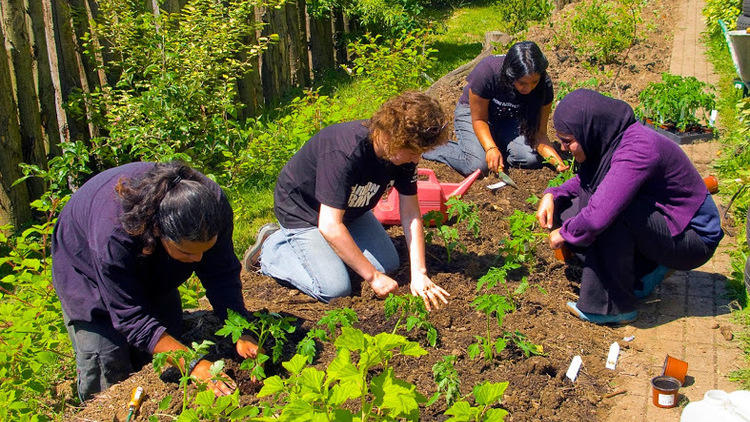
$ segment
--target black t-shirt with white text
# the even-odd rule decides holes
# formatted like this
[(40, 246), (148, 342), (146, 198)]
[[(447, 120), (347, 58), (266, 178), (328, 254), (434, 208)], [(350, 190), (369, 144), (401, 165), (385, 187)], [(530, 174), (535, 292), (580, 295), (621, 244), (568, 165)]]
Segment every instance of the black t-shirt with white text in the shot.
[(524, 103), (532, 113), (536, 113), (544, 105), (550, 104), (554, 98), (554, 92), (552, 82), (547, 72), (544, 78), (529, 94), (523, 95), (519, 93), (514, 89), (503, 86), (500, 79), (500, 72), (506, 55), (493, 55), (482, 59), (467, 77), (467, 83), (459, 100), (460, 104), (469, 105), (469, 90), (482, 98), (490, 100), (489, 111), (489, 118), (491, 125), (506, 119), (520, 120), (522, 107)]
[(369, 137), (369, 130), (365, 125), (366, 119), (332, 125), (323, 129), (309, 140), (290, 160), (281, 171), (274, 192), (274, 210), (279, 223), (286, 228), (304, 228), (318, 225), (320, 205), (324, 204), (333, 208), (345, 210), (343, 223), (349, 223), (375, 207), (377, 202), (388, 187), (394, 186), (401, 195), (416, 195), (416, 165), (412, 163), (397, 165), (377, 157)]

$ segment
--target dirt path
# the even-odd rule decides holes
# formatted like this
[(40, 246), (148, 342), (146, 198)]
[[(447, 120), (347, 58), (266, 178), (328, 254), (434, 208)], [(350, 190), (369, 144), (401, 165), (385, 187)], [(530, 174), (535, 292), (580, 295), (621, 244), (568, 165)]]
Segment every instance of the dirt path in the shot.
[[(690, 401), (701, 400), (706, 390), (717, 389), (732, 391), (740, 388), (726, 378), (730, 372), (743, 366), (743, 354), (737, 342), (730, 337), (739, 327), (732, 323), (730, 312), (732, 305), (726, 297), (725, 283), (731, 269), (727, 253), (735, 244), (735, 238), (727, 234), (713, 258), (703, 266), (693, 271), (673, 273), (640, 308), (640, 317), (635, 325), (618, 329), (621, 337), (636, 336), (630, 344), (620, 340), (621, 345), (626, 345), (621, 354), (614, 389), (627, 390), (626, 394), (611, 398), (613, 406), (607, 419), (612, 422), (635, 421), (678, 421), (686, 400), (674, 409), (661, 409), (653, 405), (649, 379), (662, 373), (662, 365), (667, 354), (689, 362), (688, 377), (680, 392)], [(671, 73), (695, 77), (709, 83), (716, 83), (718, 78), (704, 56), (704, 48), (698, 39), (704, 27), (701, 11), (705, 0), (687, 0), (679, 8), (680, 22), (675, 28), (670, 68)], [(711, 165), (722, 147), (718, 141), (682, 146), (702, 175), (711, 173)], [(717, 203), (722, 201), (716, 196)]]

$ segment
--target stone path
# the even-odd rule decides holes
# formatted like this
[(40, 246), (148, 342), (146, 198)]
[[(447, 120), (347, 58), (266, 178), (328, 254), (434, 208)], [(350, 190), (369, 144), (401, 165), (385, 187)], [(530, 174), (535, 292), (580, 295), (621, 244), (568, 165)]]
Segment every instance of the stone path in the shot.
[[(692, 271), (674, 273), (641, 305), (639, 319), (632, 325), (616, 329), (623, 337), (636, 336), (632, 342), (619, 341), (622, 350), (617, 368), (618, 374), (613, 390), (626, 390), (625, 394), (606, 399), (612, 401), (613, 406), (606, 420), (614, 422), (635, 421), (679, 421), (682, 408), (662, 409), (653, 405), (650, 378), (661, 374), (664, 360), (667, 354), (688, 362), (688, 377), (680, 393), (690, 401), (701, 400), (705, 392), (710, 389), (737, 390), (738, 386), (728, 380), (727, 374), (744, 366), (743, 354), (736, 340), (729, 340), (730, 333), (739, 331), (739, 327), (733, 324), (730, 313), (732, 306), (726, 296), (725, 282), (730, 270), (729, 258), (726, 253), (735, 243), (734, 238), (726, 235), (713, 258), (703, 266)], [(709, 83), (716, 83), (718, 78), (704, 56), (704, 48), (698, 37), (705, 27), (701, 13), (705, 0), (686, 0), (680, 4), (680, 24), (675, 28), (674, 41), (670, 66), (670, 73), (692, 76)], [(710, 164), (716, 158), (721, 146), (715, 141), (688, 145), (682, 147), (704, 177), (711, 172)]]

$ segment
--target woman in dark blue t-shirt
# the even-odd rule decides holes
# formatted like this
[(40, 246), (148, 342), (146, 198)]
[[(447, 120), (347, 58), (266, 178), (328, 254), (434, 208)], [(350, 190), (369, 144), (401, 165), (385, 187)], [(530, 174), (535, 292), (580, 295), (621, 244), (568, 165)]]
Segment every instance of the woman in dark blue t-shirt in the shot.
[(548, 160), (561, 172), (568, 168), (552, 146), (547, 134), (547, 125), (554, 96), (552, 83), (546, 71), (548, 62), (537, 45), (529, 40), (514, 44), (505, 56), (490, 56), (482, 60), (468, 76), (467, 83), (455, 109), (454, 122), (456, 141), (451, 141), (422, 155), (426, 159), (445, 163), (465, 176), (480, 168), (486, 174), (488, 170), (495, 173), (504, 171), (506, 166), (533, 168), (541, 166), (543, 160)]

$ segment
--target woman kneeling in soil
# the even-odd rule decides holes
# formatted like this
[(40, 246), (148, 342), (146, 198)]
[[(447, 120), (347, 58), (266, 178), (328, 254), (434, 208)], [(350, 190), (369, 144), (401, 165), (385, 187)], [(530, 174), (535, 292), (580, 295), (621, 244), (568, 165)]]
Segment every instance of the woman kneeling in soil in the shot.
[[(122, 380), (151, 360), (151, 354), (186, 349), (177, 339), (182, 330), (182, 310), (178, 288), (193, 272), (197, 274), (216, 313), (224, 319), (227, 308), (246, 315), (239, 278), (240, 264), (234, 253), (232, 242), (233, 221), (230, 205), (219, 186), (198, 172), (178, 162), (159, 164), (142, 162), (129, 164), (107, 170), (90, 179), (73, 195), (60, 214), (52, 241), (53, 283), (62, 304), (63, 314), (76, 356), (79, 397), (84, 400)], [(210, 361), (199, 359), (192, 362), (182, 362), (193, 376), (205, 381), (211, 380)], [(250, 337), (244, 336), (236, 344), (237, 352), (244, 357), (256, 356), (257, 347)], [(235, 386), (228, 382), (210, 382), (211, 390), (220, 395), (230, 393)]]
[(243, 263), (247, 269), (260, 262), (261, 272), (295, 288), (325, 303), (336, 297), (348, 296), (352, 290), (348, 267), (368, 282), (378, 297), (384, 297), (397, 289), (397, 282), (387, 275), (399, 268), (399, 256), (391, 240), (381, 224), (371, 212), (387, 188), (394, 186), (399, 195), (401, 220), (410, 257), (412, 294), (422, 297), (428, 309), (447, 302), (448, 293), (430, 280), (426, 273), (423, 225), (417, 198), (416, 167), (422, 153), (445, 141), (447, 134), (445, 113), (437, 102), (423, 93), (407, 92), (386, 102), (369, 120), (354, 121), (329, 126), (310, 139), (283, 168), (276, 184), (274, 210), (281, 227), (271, 223), (261, 228), (255, 244), (246, 253)]
[(552, 82), (546, 71), (549, 63), (537, 45), (529, 40), (514, 44), (506, 55), (493, 55), (482, 60), (468, 76), (466, 85), (456, 107), (454, 115), (454, 127), (457, 141), (451, 141), (422, 155), (425, 159), (445, 163), (465, 176), (480, 168), (486, 175), (488, 170), (495, 173), (504, 171), (506, 164), (514, 167), (537, 168), (541, 166), (542, 159), (550, 161), (560, 172), (568, 168), (550, 143), (547, 133), (547, 125), (554, 96)]
[(577, 175), (559, 187), (546, 189), (536, 215), (540, 224), (550, 229), (562, 220), (562, 226), (550, 232), (550, 245), (554, 250), (566, 245), (582, 260), (583, 268), (578, 302), (567, 302), (568, 309), (581, 319), (599, 324), (631, 322), (637, 317), (636, 299), (648, 295), (663, 277), (666, 269), (689, 270), (704, 264), (713, 254), (723, 235), (717, 208), (702, 179), (688, 158), (678, 145), (637, 122), (632, 109), (626, 102), (606, 97), (594, 91), (580, 89), (569, 94), (557, 106), (554, 116), (554, 126), (565, 150), (569, 150), (580, 167)]

